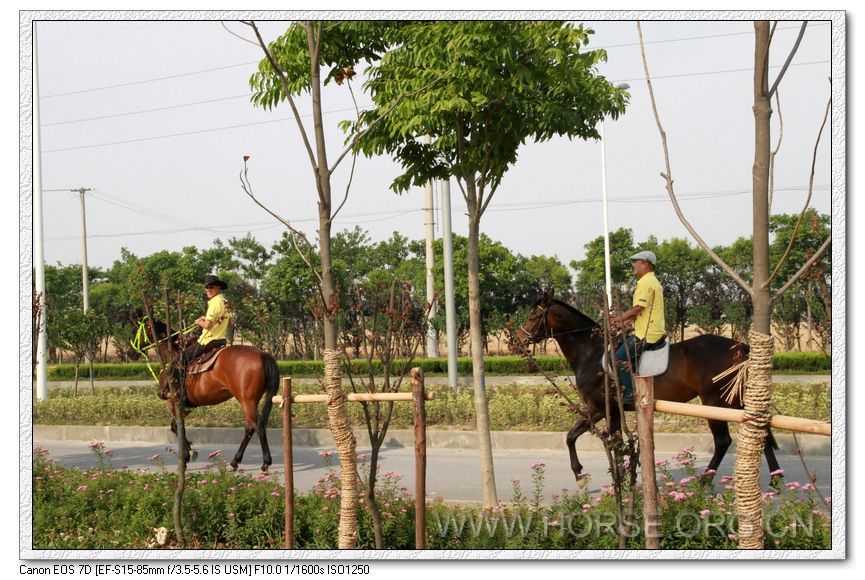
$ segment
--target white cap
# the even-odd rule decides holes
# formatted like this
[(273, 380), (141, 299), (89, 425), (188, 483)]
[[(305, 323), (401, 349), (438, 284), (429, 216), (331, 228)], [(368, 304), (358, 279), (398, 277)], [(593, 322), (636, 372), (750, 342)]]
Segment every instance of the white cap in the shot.
[(655, 254), (651, 251), (641, 251), (636, 254), (630, 257), (630, 261), (639, 260), (644, 260), (649, 262), (653, 265), (657, 264), (656, 263), (656, 258)]

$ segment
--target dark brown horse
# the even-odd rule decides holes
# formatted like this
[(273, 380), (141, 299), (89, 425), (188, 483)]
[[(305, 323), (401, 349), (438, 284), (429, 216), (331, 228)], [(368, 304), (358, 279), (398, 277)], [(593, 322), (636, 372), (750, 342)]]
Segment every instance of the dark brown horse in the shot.
[[(257, 431), (263, 454), (262, 471), (266, 473), (272, 461), (266, 434), (267, 423), (272, 407), (272, 397), (277, 394), (279, 386), (279, 374), (275, 359), (271, 354), (250, 346), (238, 345), (224, 347), (211, 369), (201, 373), (185, 375), (186, 408), (217, 405), (233, 398), (238, 401), (243, 411), (245, 431), (241, 444), (230, 465), (236, 471), (251, 438)], [(168, 340), (169, 333), (164, 323), (154, 321), (156, 336), (155, 344), (163, 361), (172, 360), (180, 350), (176, 340)], [(178, 380), (178, 374), (168, 365), (159, 375), (160, 388), (165, 388), (169, 381)], [(177, 420), (173, 402), (169, 401), (172, 417), (171, 431), (177, 434)], [(191, 443), (188, 439), (184, 454), (187, 461), (198, 454), (191, 449)], [(153, 341), (150, 328), (147, 324), (148, 337)], [(260, 413), (257, 406), (264, 397)]]
[[(588, 408), (587, 416), (579, 418), (566, 437), (573, 472), (578, 477), (582, 470), (575, 448), (576, 440), (594, 424), (605, 417), (604, 376), (601, 361), (604, 350), (604, 342), (597, 323), (574, 308), (545, 292), (514, 337), (518, 344), (537, 342), (549, 338), (555, 339), (574, 372), (576, 385), (581, 397)], [(669, 364), (666, 372), (653, 378), (655, 399), (679, 402), (687, 402), (698, 396), (704, 406), (729, 407), (722, 396), (721, 390), (726, 381), (713, 382), (713, 378), (748, 356), (748, 346), (721, 336), (706, 334), (670, 345)], [(717, 469), (732, 441), (727, 423), (719, 420), (707, 420), (714, 439), (715, 450), (706, 470), (711, 471)], [(779, 468), (773, 449), (778, 448), (771, 431), (767, 435), (764, 452), (771, 472)], [(613, 434), (619, 431), (621, 423), (617, 404), (610, 406), (611, 422), (607, 430)], [(740, 402), (734, 399), (732, 407), (741, 408)], [(633, 410), (633, 405), (628, 405), (625, 410)]]

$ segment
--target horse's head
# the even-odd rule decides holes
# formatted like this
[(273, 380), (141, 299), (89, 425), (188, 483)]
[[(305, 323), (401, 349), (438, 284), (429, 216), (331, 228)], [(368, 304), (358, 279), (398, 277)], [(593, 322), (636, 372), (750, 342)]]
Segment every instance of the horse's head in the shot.
[(515, 334), (513, 341), (516, 346), (524, 346), (528, 344), (536, 343), (548, 338), (552, 335), (547, 319), (547, 315), (553, 302), (552, 291), (544, 291), (543, 295), (536, 303), (530, 312), (526, 320), (519, 328)]
[(514, 335), (514, 345), (518, 348), (550, 338), (594, 329), (598, 327), (597, 323), (574, 308), (561, 301), (554, 299), (551, 291), (545, 291), (533, 308), (525, 321)]
[(140, 342), (140, 346), (145, 349), (154, 348), (165, 365), (173, 358), (174, 354), (179, 348), (176, 342), (176, 338), (172, 338), (170, 329), (166, 323), (156, 319), (151, 320), (146, 318), (140, 321), (141, 328), (138, 333), (143, 333), (143, 337), (135, 339)]

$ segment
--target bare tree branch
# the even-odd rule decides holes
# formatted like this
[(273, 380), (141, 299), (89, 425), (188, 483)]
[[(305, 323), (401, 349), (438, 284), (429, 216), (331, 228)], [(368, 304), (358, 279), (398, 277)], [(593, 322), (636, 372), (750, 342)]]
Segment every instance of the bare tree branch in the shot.
[[(352, 182), (357, 160), (357, 156), (356, 152), (352, 152), (352, 165), (344, 197), (337, 209), (332, 214), (331, 219), (334, 219), (347, 201)], [(351, 79), (347, 78), (349, 92), (353, 102), (358, 120), (360, 119), (360, 110), (355, 95), (351, 86)]]
[(299, 248), (295, 236), (300, 237), (306, 244), (309, 249), (313, 247), (304, 233), (294, 228), (289, 221), (279, 215), (260, 202), (255, 195), (248, 177), (248, 169), (247, 160), (244, 158), (244, 169), (240, 175), (240, 180), (244, 191), (256, 204), (281, 223), (287, 227), (291, 234), (291, 238), (296, 250), (307, 266), (316, 278), (318, 287), (323, 299), (323, 295), (321, 286), (323, 282), (318, 272), (311, 262), (307, 255)]
[(459, 62), (454, 62), (443, 74), (416, 90), (411, 92), (402, 94), (394, 100), (392, 104), (367, 127), (361, 132), (357, 134), (351, 142), (340, 155), (330, 169), (332, 173), (348, 153), (352, 151), (361, 140), (395, 108), (405, 98), (425, 91), (435, 84), (448, 76), (456, 67)]
[(774, 180), (775, 158), (779, 151), (783, 138), (783, 119), (781, 111), (779, 92), (775, 92), (776, 102), (776, 106), (779, 123), (779, 136), (776, 148), (771, 154), (770, 159), (770, 174), (769, 197), (768, 205), (770, 214), (774, 195)]
[(224, 21), (220, 21), (223, 28), (230, 34), (245, 42), (249, 43), (255, 46), (259, 46), (259, 44), (240, 35), (229, 29)]
[(799, 34), (795, 43), (775, 81), (767, 94), (767, 98), (771, 99), (777, 88), (784, 76), (794, 56), (797, 51), (805, 32), (807, 21), (803, 21)]
[(644, 42), (639, 20), (637, 25), (646, 80), (651, 100), (653, 112), (661, 138), (664, 153), (666, 172), (660, 173), (666, 182), (666, 189), (679, 219), (701, 247), (735, 282), (753, 297), (753, 288), (739, 276), (721, 257), (717, 255), (693, 228), (682, 212), (674, 191), (666, 135), (660, 120), (648, 68)]
[(780, 298), (788, 289), (800, 279), (817, 260), (828, 247), (831, 242), (831, 233), (821, 246), (809, 260), (803, 265), (801, 269), (794, 274), (787, 283), (782, 286), (772, 297), (773, 302)]
[(822, 134), (826, 124), (831, 107), (831, 97), (830, 97), (817, 138), (813, 151), (808, 193), (804, 206), (799, 216), (792, 233), (791, 238), (785, 251), (772, 273), (763, 285), (764, 288), (768, 288), (773, 278), (777, 275), (790, 253), (797, 236), (802, 221), (809, 206), (813, 191), (813, 187), (818, 149)]
[(254, 30), (260, 46), (264, 52), (266, 57), (279, 78), (285, 97), (291, 108), (298, 126), (302, 140), (307, 151), (314, 173), (318, 176), (318, 164), (304, 127), (298, 110), (291, 95), (286, 77), (275, 58), (266, 45), (254, 21), (241, 21)]

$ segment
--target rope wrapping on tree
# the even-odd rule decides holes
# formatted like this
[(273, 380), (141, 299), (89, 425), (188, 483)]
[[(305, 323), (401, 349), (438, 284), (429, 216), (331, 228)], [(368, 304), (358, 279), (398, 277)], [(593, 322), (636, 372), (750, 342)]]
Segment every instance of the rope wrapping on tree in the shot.
[(771, 402), (773, 337), (752, 330), (749, 334), (750, 350), (747, 385), (744, 391), (744, 419), (738, 431), (738, 440), (734, 473), (739, 524), (739, 549), (762, 549), (764, 540), (763, 517), (763, 501), (760, 485), (760, 468), (769, 422), (769, 409)]
[(357, 517), (356, 513), (358, 493), (357, 486), (356, 454), (356, 443), (345, 406), (346, 396), (341, 383), (341, 357), (338, 350), (325, 349), (324, 354), (325, 390), (329, 396), (327, 404), (328, 417), (340, 464), (340, 472), (341, 490), (338, 547), (342, 549), (351, 549), (356, 547), (357, 535)]

